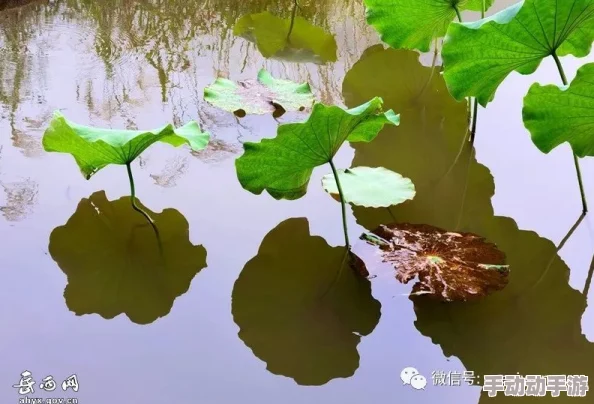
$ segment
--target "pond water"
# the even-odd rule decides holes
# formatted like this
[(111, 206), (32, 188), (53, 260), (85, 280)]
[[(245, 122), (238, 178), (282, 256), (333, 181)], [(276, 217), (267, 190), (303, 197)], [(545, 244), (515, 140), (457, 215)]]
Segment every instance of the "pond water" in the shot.
[[(76, 373), (80, 391), (44, 393), (37, 387), (32, 397), (74, 397), (86, 404), (121, 403), (450, 403), (463, 404), (508, 402), (512, 397), (489, 398), (478, 386), (433, 386), (432, 371), (484, 374), (594, 374), (594, 310), (588, 306), (594, 249), (594, 216), (588, 215), (558, 249), (582, 210), (569, 146), (544, 155), (534, 147), (521, 118), (522, 99), (532, 82), (560, 83), (553, 59), (547, 59), (533, 76), (510, 75), (486, 110), (481, 108), (475, 150), (462, 142), (466, 132), (466, 105), (451, 100), (439, 75), (431, 74), (431, 53), (420, 58), (413, 52), (385, 49), (366, 22), (361, 0), (302, 0), (295, 14), (332, 35), (314, 60), (310, 54), (264, 56), (267, 43), (279, 39), (266, 32), (258, 44), (233, 34), (233, 26), (241, 16), (266, 11), (288, 20), (293, 10), (293, 0), (57, 0), (32, 2), (0, 14), (0, 403), (17, 403), (20, 373), (28, 369), (38, 383), (49, 374), (59, 382)], [(340, 206), (318, 186), (329, 167), (315, 169), (306, 197), (295, 201), (276, 201), (265, 193), (258, 196), (241, 189), (233, 162), (242, 152), (242, 143), (273, 136), (279, 123), (272, 116), (237, 118), (204, 102), (203, 90), (217, 77), (252, 79), (262, 67), (277, 77), (310, 83), (317, 98), (326, 103), (354, 107), (378, 95), (402, 117), (401, 126), (384, 130), (373, 143), (341, 148), (336, 166), (384, 166), (411, 178), (417, 187), (417, 198), (391, 209), (347, 209), (351, 240), (380, 224), (394, 221), (432, 224), (449, 230), (475, 232), (500, 246), (511, 265), (510, 283), (504, 290), (476, 303), (448, 304), (408, 299), (412, 284), (402, 285), (394, 279), (394, 271), (360, 240), (353, 247), (375, 277), (365, 282), (346, 274), (334, 285), (343, 243)], [(123, 166), (108, 166), (87, 182), (69, 155), (44, 152), (40, 140), (55, 109), (82, 125), (145, 129), (197, 119), (213, 138), (210, 146), (199, 154), (159, 144), (151, 148), (134, 164), (138, 200), (156, 216), (164, 238), (165, 268), (159, 260), (153, 234), (129, 206), (129, 183)], [(403, 367), (415, 367), (430, 381), (424, 391), (417, 391), (399, 381)], [(594, 160), (581, 161), (588, 199), (594, 204)], [(578, 67), (594, 58), (576, 59), (562, 59), (570, 80)], [(304, 113), (286, 113), (279, 122), (304, 120)], [(537, 402), (565, 403), (568, 397), (546, 397)], [(498, 0), (491, 13), (514, 2)]]

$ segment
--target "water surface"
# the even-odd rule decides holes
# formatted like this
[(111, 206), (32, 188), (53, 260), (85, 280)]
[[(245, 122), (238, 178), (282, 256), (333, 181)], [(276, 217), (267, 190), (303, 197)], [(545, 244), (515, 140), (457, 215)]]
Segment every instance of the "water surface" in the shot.
[[(80, 392), (67, 394), (83, 403), (159, 403), (179, 401), (207, 403), (459, 403), (508, 402), (511, 398), (490, 399), (476, 386), (444, 387), (428, 385), (424, 392), (402, 385), (399, 376), (404, 367), (413, 366), (429, 378), (432, 371), (473, 371), (477, 374), (594, 374), (594, 313), (588, 306), (588, 280), (594, 248), (594, 223), (588, 215), (559, 252), (557, 247), (578, 218), (581, 206), (570, 149), (566, 145), (544, 156), (532, 144), (521, 118), (522, 99), (532, 82), (560, 83), (553, 61), (547, 59), (533, 76), (510, 75), (487, 110), (481, 109), (475, 150), (462, 144), (466, 129), (466, 106), (449, 98), (441, 78), (430, 70), (431, 56), (385, 49), (365, 20), (360, 0), (301, 1), (296, 14), (334, 36), (337, 51), (316, 59), (306, 54), (265, 58), (257, 44), (233, 35), (233, 26), (242, 16), (265, 11), (290, 19), (293, 0), (180, 0), (32, 1), (24, 7), (0, 12), (0, 321), (0, 402), (19, 402), (14, 385), (25, 368), (38, 380), (51, 373), (59, 381), (76, 372), (80, 382)], [(348, 209), (351, 240), (381, 223), (397, 220), (477, 233), (496, 243), (507, 255), (512, 272), (508, 288), (476, 304), (414, 303), (407, 297), (412, 285), (398, 285), (389, 266), (380, 263), (369, 247), (359, 242), (354, 247), (375, 277), (368, 283), (348, 274), (337, 279), (343, 242), (340, 206), (318, 186), (328, 167), (315, 170), (307, 195), (298, 201), (279, 201), (245, 192), (236, 179), (234, 161), (242, 152), (242, 142), (274, 136), (278, 123), (272, 116), (236, 118), (203, 102), (203, 89), (217, 77), (252, 79), (262, 67), (276, 76), (310, 84), (319, 100), (352, 108), (378, 95), (402, 117), (401, 127), (385, 129), (373, 143), (342, 148), (336, 165), (386, 166), (414, 180), (418, 193), (414, 200), (389, 210)], [(129, 184), (123, 166), (108, 166), (87, 182), (69, 155), (43, 153), (40, 139), (55, 109), (77, 123), (117, 128), (149, 128), (196, 119), (214, 136), (208, 150), (198, 153), (156, 144), (134, 164), (138, 197), (164, 229), (166, 265), (160, 262), (152, 232), (128, 206)], [(589, 200), (594, 201), (594, 162), (585, 158), (581, 165)], [(587, 59), (563, 59), (570, 80)], [(307, 115), (297, 112), (280, 117), (279, 122), (299, 121)], [(513, 3), (499, 0), (493, 11)], [(537, 402), (565, 402), (547, 397)]]

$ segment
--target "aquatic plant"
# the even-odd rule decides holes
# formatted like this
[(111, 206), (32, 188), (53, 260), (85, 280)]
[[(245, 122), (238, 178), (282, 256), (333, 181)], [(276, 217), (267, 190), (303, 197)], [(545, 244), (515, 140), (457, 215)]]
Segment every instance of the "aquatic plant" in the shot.
[[(550, 56), (555, 60), (563, 85), (568, 85), (559, 57), (569, 55), (584, 57), (589, 54), (594, 36), (594, 0), (577, 0), (573, 1), (553, 0), (526, 0), (511, 6), (492, 16), (473, 23), (454, 23), (450, 25), (442, 52), (444, 64), (444, 76), (450, 92), (457, 100), (470, 95), (476, 97), (481, 105), (485, 107), (493, 100), (496, 90), (509, 74), (515, 71), (525, 75), (533, 73), (538, 67), (543, 59)], [(579, 166), (578, 155), (573, 154), (582, 201), (583, 213), (588, 210)], [(528, 118), (533, 119), (535, 115), (528, 105)], [(550, 105), (540, 105), (545, 110), (550, 109)]]
[(594, 64), (590, 63), (583, 66), (578, 70), (576, 76), (569, 86), (561, 87), (554, 85), (541, 86), (537, 83), (533, 84), (524, 99), (523, 116), (524, 124), (531, 134), (533, 142), (542, 152), (547, 153), (563, 143), (568, 142), (578, 157), (594, 156), (594, 97)]
[[(450, 24), (456, 19), (462, 23), (461, 12), (465, 10), (480, 11), (483, 18), (487, 10), (493, 4), (494, 0), (364, 0), (367, 8), (367, 22), (375, 28), (380, 35), (381, 40), (396, 49), (407, 49), (425, 52), (429, 51), (432, 41), (435, 40), (435, 52), (437, 52), (437, 39), (443, 37), (446, 33)], [(478, 113), (478, 101), (475, 99), (472, 117), (472, 127), (470, 131), (470, 139), (472, 143), (475, 137)]]
[(154, 130), (126, 130), (97, 128), (80, 125), (68, 120), (60, 112), (56, 112), (43, 136), (42, 144), (46, 151), (72, 154), (84, 177), (88, 180), (101, 169), (110, 164), (125, 165), (127, 169), (131, 193), (131, 203), (133, 208), (146, 217), (153, 224), (151, 217), (141, 208), (136, 203), (134, 181), (130, 164), (143, 152), (154, 143), (161, 142), (177, 147), (187, 143), (195, 151), (203, 150), (207, 145), (209, 140), (209, 134), (201, 131), (199, 126), (194, 120), (176, 129), (170, 124)]
[[(325, 177), (323, 182), (325, 190), (338, 195), (342, 209), (343, 228), (346, 246), (350, 248), (346, 219), (346, 203), (360, 203), (369, 206), (389, 206), (414, 197), (414, 186), (411, 181), (385, 169), (351, 170), (337, 170), (332, 159), (344, 142), (371, 142), (385, 125), (399, 125), (399, 116), (392, 111), (382, 112), (382, 99), (377, 97), (364, 104), (346, 111), (336, 106), (329, 106), (319, 103), (315, 104), (311, 114), (305, 122), (279, 125), (276, 138), (264, 139), (257, 143), (248, 142), (244, 144), (245, 153), (235, 161), (238, 178), (243, 188), (255, 194), (260, 194), (265, 190), (275, 199), (295, 200), (305, 195), (314, 168), (326, 164), (331, 166), (333, 179)], [(383, 186), (368, 188), (377, 181), (381, 181)], [(348, 190), (343, 189), (342, 182), (349, 186)]]
[(394, 48), (417, 50), (424, 52), (429, 51), (432, 41), (445, 35), (450, 23), (456, 19), (462, 21), (461, 12), (465, 10), (478, 11), (486, 11), (492, 4), (494, 0), (364, 0), (367, 10), (367, 22), (375, 28), (380, 35), (382, 41)]
[(286, 80), (276, 79), (263, 68), (257, 75), (257, 80), (242, 81), (238, 83), (222, 78), (217, 78), (214, 83), (204, 89), (204, 99), (215, 107), (234, 113), (237, 117), (243, 117), (249, 114), (263, 114), (272, 113), (274, 117), (279, 117), (287, 111), (300, 111), (311, 107), (315, 100), (308, 83), (296, 83)]
[(423, 224), (393, 223), (386, 225), (381, 225), (370, 233), (363, 234), (361, 238), (380, 249), (384, 261), (392, 264), (396, 271), (395, 279), (405, 284), (418, 277), (418, 280), (413, 287), (411, 295), (425, 295), (431, 298), (448, 302), (476, 300), (502, 289), (509, 283), (509, 267), (505, 263), (505, 254), (494, 244), (475, 234), (463, 232), (450, 232), (434, 226)]

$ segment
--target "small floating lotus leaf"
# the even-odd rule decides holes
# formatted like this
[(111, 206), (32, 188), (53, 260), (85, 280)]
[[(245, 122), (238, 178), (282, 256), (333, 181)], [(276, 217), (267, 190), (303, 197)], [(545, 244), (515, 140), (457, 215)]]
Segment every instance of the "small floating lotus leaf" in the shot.
[(308, 83), (300, 84), (285, 80), (275, 79), (265, 70), (260, 70), (256, 81), (247, 81), (236, 83), (227, 79), (219, 78), (210, 86), (204, 89), (204, 96), (206, 101), (219, 108), (231, 112), (240, 117), (250, 114), (262, 114), (273, 113), (276, 117), (280, 116), (286, 111), (296, 111), (311, 107), (315, 101)]
[(101, 191), (81, 200), (74, 215), (70, 217), (66, 224), (53, 230), (50, 237), (49, 250), (52, 257), (69, 279), (64, 294), (68, 308), (77, 315), (96, 313), (109, 320), (123, 313), (135, 323), (148, 324), (169, 313), (176, 298), (187, 291), (192, 280), (199, 271), (206, 267), (206, 250), (201, 246), (192, 245), (189, 239), (189, 226), (187, 220), (175, 209), (166, 209), (160, 213), (149, 212), (159, 232), (160, 244), (152, 227), (144, 218), (132, 209), (129, 196), (113, 201), (107, 200), (105, 193)]
[(594, 156), (594, 97), (594, 64), (583, 65), (569, 87), (563, 88), (553, 85), (542, 86), (536, 83), (530, 89), (524, 100), (523, 117), (525, 126), (531, 133), (533, 142), (542, 152), (547, 153), (564, 142), (569, 142), (578, 157)]
[(450, 25), (442, 52), (444, 64), (444, 77), (450, 91), (455, 98), (460, 100), (466, 96), (476, 97), (482, 106), (486, 106), (493, 98), (497, 88), (511, 72), (516, 71), (522, 74), (531, 74), (537, 69), (542, 59), (555, 53), (560, 56), (567, 55), (583, 57), (589, 54), (594, 36), (594, 0), (526, 0), (515, 4), (488, 18), (472, 23), (461, 24), (455, 23)]
[[(246, 263), (233, 288), (232, 297), (232, 316), (239, 329), (239, 336), (258, 358), (266, 362), (267, 368), (272, 373), (293, 378), (298, 385), (322, 385), (335, 378), (344, 378), (352, 376), (360, 365), (357, 347), (362, 337), (371, 333), (378, 323), (380, 316), (380, 303), (372, 297), (370, 281), (352, 270), (348, 263), (348, 257), (346, 247), (330, 247), (322, 237), (310, 235), (307, 218), (293, 218), (282, 222), (264, 238), (256, 256)], [(365, 272), (363, 261), (353, 256)]]
[(97, 128), (79, 125), (66, 119), (60, 112), (55, 112), (53, 119), (44, 134), (42, 143), (46, 151), (53, 152), (69, 153), (74, 157), (83, 175), (88, 179), (101, 169), (110, 164), (116, 164), (125, 165), (131, 162), (155, 142), (164, 142), (176, 147), (187, 144), (195, 151), (205, 149), (209, 139), (209, 134), (201, 132), (200, 128), (197, 123), (193, 121), (176, 129), (170, 124), (158, 129), (145, 131), (139, 130), (122, 130)]
[(305, 195), (313, 169), (330, 161), (344, 142), (369, 142), (374, 139), (385, 124), (397, 125), (400, 119), (392, 110), (382, 113), (382, 99), (377, 97), (362, 105), (346, 111), (338, 107), (315, 104), (308, 120), (304, 122), (280, 125), (276, 137), (272, 139), (264, 139), (258, 143), (244, 142), (245, 153), (236, 161), (237, 177), (244, 189), (259, 195), (265, 190), (276, 199), (297, 199)]
[[(345, 202), (367, 207), (387, 207), (399, 204), (412, 199), (415, 194), (415, 189), (414, 185), (410, 179), (403, 177), (397, 173), (381, 167), (360, 167), (362, 166), (341, 170), (337, 170)], [(340, 200), (339, 194), (336, 182), (333, 173), (325, 175), (322, 179), (322, 184), (324, 189), (336, 199)]]
[[(364, 0), (367, 10), (367, 22), (375, 28), (381, 36), (382, 41), (395, 48), (416, 49), (425, 52), (429, 50), (432, 40), (444, 36), (450, 23), (456, 18), (456, 7), (459, 11), (468, 10), (481, 11), (483, 0)], [(489, 8), (494, 0), (485, 0), (485, 8)]]
[(391, 263), (396, 270), (396, 280), (406, 283), (418, 276), (418, 282), (414, 285), (412, 293), (418, 295), (425, 295), (445, 301), (465, 301), (480, 298), (504, 288), (508, 282), (509, 269), (505, 262), (505, 254), (483, 238), (471, 233), (463, 233), (449, 232), (434, 226), (402, 223), (398, 224), (382, 225), (371, 233), (388, 243), (372, 241), (373, 244), (379, 245), (384, 261)]
[(337, 45), (333, 36), (322, 29), (311, 24), (303, 18), (298, 16), (293, 20), (280, 18), (273, 15), (267, 12), (245, 15), (238, 20), (234, 27), (234, 34), (255, 43), (259, 50), (265, 58), (272, 58), (292, 62), (311, 62), (319, 64), (336, 61)]

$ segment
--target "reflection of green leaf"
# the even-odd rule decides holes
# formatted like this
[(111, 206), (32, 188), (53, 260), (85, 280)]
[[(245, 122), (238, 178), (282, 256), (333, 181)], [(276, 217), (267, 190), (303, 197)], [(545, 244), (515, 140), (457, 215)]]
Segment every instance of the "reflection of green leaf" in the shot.
[(444, 76), (451, 94), (458, 99), (468, 96), (476, 96), (482, 106), (486, 106), (493, 98), (497, 88), (511, 72), (516, 71), (522, 74), (531, 74), (536, 70), (543, 58), (556, 54), (560, 56), (572, 54), (577, 57), (583, 57), (589, 54), (594, 36), (594, 0), (526, 0), (515, 4), (489, 18), (472, 23), (450, 25), (442, 52), (444, 64)]
[(382, 225), (374, 230), (372, 234), (388, 242), (379, 244), (384, 261), (389, 262), (396, 270), (396, 279), (404, 284), (419, 276), (412, 290), (413, 295), (424, 295), (443, 301), (465, 301), (477, 299), (504, 288), (508, 282), (508, 269), (505, 263), (505, 255), (495, 245), (472, 233), (449, 232), (433, 226), (421, 224), (393, 223), (388, 225)]
[(291, 28), (291, 19), (283, 19), (275, 16), (267, 12), (246, 15), (239, 19), (234, 27), (234, 34), (255, 43), (264, 57), (297, 62), (308, 62), (323, 63), (336, 61), (337, 46), (334, 37), (320, 28), (312, 25), (302, 17), (295, 17)]
[(88, 179), (99, 170), (110, 164), (116, 164), (125, 165), (131, 162), (155, 142), (164, 142), (176, 147), (186, 144), (196, 151), (204, 149), (208, 143), (209, 135), (201, 131), (197, 123), (193, 121), (179, 128), (175, 129), (171, 124), (158, 129), (147, 131), (121, 130), (96, 128), (79, 125), (68, 120), (57, 111), (43, 137), (43, 146), (46, 151), (53, 152), (69, 153), (74, 157), (84, 176)]
[[(425, 52), (429, 50), (431, 42), (434, 38), (443, 37), (449, 24), (456, 18), (456, 11), (470, 10), (481, 11), (483, 0), (364, 0), (367, 10), (367, 22), (371, 25), (380, 33), (382, 41), (395, 48), (416, 49)], [(488, 10), (494, 0), (485, 0), (485, 6)]]
[(586, 64), (579, 69), (575, 78), (567, 89), (562, 89), (554, 85), (542, 86), (538, 84), (533, 85), (524, 99), (523, 117), (525, 126), (531, 133), (533, 142), (542, 152), (547, 153), (564, 142), (569, 142), (578, 157), (594, 156), (594, 97), (594, 64)]
[[(457, 356), (467, 369), (479, 375), (492, 374), (594, 374), (594, 346), (586, 340), (581, 329), (581, 318), (586, 306), (585, 297), (568, 285), (569, 269), (556, 253), (554, 244), (530, 231), (520, 230), (512, 219), (494, 215), (491, 199), (494, 193), (494, 181), (487, 168), (478, 163), (465, 139), (467, 130), (465, 104), (457, 103), (448, 95), (441, 77), (419, 63), (414, 52), (374, 49), (368, 50), (345, 77), (343, 92), (347, 105), (355, 105), (371, 93), (382, 96), (387, 107), (398, 109), (402, 117), (402, 125), (397, 128), (387, 128), (370, 144), (354, 144), (355, 154), (353, 165), (380, 165), (411, 178), (418, 190), (414, 200), (388, 209), (352, 208), (358, 223), (371, 230), (383, 223), (398, 222), (425, 223), (442, 228), (475, 233), (496, 244), (506, 255), (510, 269), (509, 284), (501, 291), (493, 294), (478, 302), (445, 304), (420, 297), (414, 299), (417, 329), (443, 348), (445, 356)], [(490, 399), (484, 391), (480, 401), (485, 403), (516, 402), (515, 398), (502, 395)], [(556, 400), (550, 396), (537, 401), (554, 404)], [(420, 97), (419, 92), (430, 76), (431, 80)], [(408, 75), (402, 75), (392, 67), (406, 70)], [(455, 159), (464, 144), (460, 157)]]
[(189, 240), (188, 222), (177, 210), (167, 209), (160, 213), (151, 213), (160, 236), (160, 246), (154, 230), (142, 217), (132, 210), (129, 196), (109, 202), (102, 190), (80, 201), (76, 211), (64, 226), (54, 229), (50, 236), (49, 253), (68, 277), (68, 282), (64, 294), (68, 308), (78, 315), (96, 313), (108, 319), (123, 313), (136, 323), (147, 324), (169, 313), (176, 298), (187, 291), (193, 278), (206, 264), (206, 250), (201, 246), (193, 246)]
[(281, 223), (264, 238), (257, 255), (246, 264), (235, 284), (232, 295), (232, 311), (234, 320), (240, 329), (239, 336), (258, 358), (266, 362), (269, 372), (293, 378), (299, 385), (321, 385), (335, 378), (352, 376), (360, 364), (357, 347), (362, 335), (369, 335), (378, 323), (380, 316), (380, 304), (372, 296), (369, 281), (355, 273), (348, 265), (347, 249), (340, 247), (330, 247), (321, 237), (309, 235), (308, 221), (304, 218), (287, 220)]
[(281, 115), (286, 111), (298, 111), (311, 106), (315, 100), (308, 83), (300, 84), (285, 80), (274, 79), (266, 70), (262, 69), (258, 74), (257, 81), (247, 81), (238, 83), (218, 77), (215, 82), (204, 90), (204, 96), (206, 101), (217, 107), (234, 113), (239, 116), (244, 116), (248, 114), (264, 114), (282, 111)]
[(264, 139), (258, 143), (244, 142), (245, 154), (235, 161), (240, 184), (247, 190), (255, 194), (260, 194), (265, 190), (276, 199), (297, 199), (305, 195), (313, 169), (318, 166), (329, 163), (345, 140), (352, 142), (368, 142), (374, 139), (385, 124), (398, 124), (399, 120), (393, 111), (381, 112), (382, 100), (376, 97), (361, 106), (346, 111), (338, 107), (315, 104), (311, 115), (306, 122), (280, 125), (276, 137), (272, 139)]
[[(355, 168), (343, 170), (337, 170), (344, 195), (345, 202), (361, 206), (372, 207), (386, 207), (402, 203), (413, 198), (415, 194), (415, 189), (413, 184), (408, 178), (404, 178), (399, 174), (383, 168), (355, 167)], [(339, 193), (335, 178), (331, 173), (322, 178), (322, 184), (324, 189), (334, 197), (339, 200)]]

